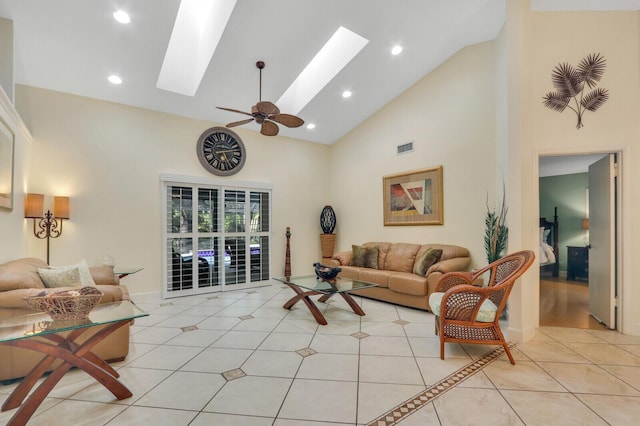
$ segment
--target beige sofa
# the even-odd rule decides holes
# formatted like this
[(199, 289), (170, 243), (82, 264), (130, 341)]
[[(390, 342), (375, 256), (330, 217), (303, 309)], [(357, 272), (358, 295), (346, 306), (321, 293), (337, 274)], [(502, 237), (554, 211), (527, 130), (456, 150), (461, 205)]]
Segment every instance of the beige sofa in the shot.
[[(48, 267), (44, 261), (34, 258), (24, 258), (0, 264), (0, 322), (5, 318), (34, 312), (24, 304), (23, 298), (28, 296), (35, 295), (42, 291), (45, 286), (38, 273), (38, 268), (44, 269)], [(30, 350), (0, 345), (0, 383), (23, 377), (28, 374), (44, 355)], [(91, 267), (89, 269), (96, 286), (103, 294), (100, 303), (106, 303), (130, 299), (127, 288), (119, 285), (119, 277), (115, 275), (112, 268), (104, 267)], [(102, 358), (111, 362), (123, 360), (127, 356), (129, 348), (129, 326), (125, 326), (115, 332), (93, 348), (93, 352)], [(85, 334), (83, 341), (102, 328), (94, 327)], [(64, 290), (70, 288), (58, 288), (55, 290)]]
[[(464, 271), (470, 264), (470, 252), (465, 248), (453, 245), (435, 244), (421, 244), (377, 242), (369, 242), (360, 246), (366, 248), (377, 247), (378, 257), (372, 264), (378, 268), (356, 266), (352, 266), (353, 252), (360, 247), (354, 246), (353, 250), (336, 253), (330, 258), (323, 259), (323, 264), (334, 267), (340, 267), (342, 271), (339, 276), (352, 279), (357, 279), (377, 284), (378, 286), (360, 290), (353, 293), (358, 295), (410, 307), (426, 310), (430, 310), (428, 300), (430, 294), (435, 291), (438, 280), (445, 273), (453, 271)], [(417, 268), (416, 262), (424, 258), (425, 252), (431, 249), (442, 250), (441, 256), (437, 261), (427, 268), (424, 276), (414, 272)]]

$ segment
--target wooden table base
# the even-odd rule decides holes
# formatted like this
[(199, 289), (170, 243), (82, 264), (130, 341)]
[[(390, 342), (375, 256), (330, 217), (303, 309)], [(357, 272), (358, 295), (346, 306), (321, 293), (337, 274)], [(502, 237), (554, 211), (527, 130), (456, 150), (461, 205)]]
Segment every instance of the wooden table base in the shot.
[[(119, 400), (127, 398), (133, 394), (118, 380), (119, 374), (103, 360), (92, 352), (91, 348), (118, 329), (131, 321), (126, 320), (108, 324), (81, 344), (76, 343), (79, 337), (92, 327), (73, 330), (65, 337), (58, 334), (52, 334), (40, 336), (49, 340), (48, 342), (32, 338), (4, 342), (1, 344), (24, 348), (47, 354), (20, 383), (14, 390), (2, 406), (1, 411), (6, 411), (14, 408), (20, 407), (6, 425), (12, 426), (17, 425), (25, 425), (49, 393), (68, 371), (74, 366), (84, 371), (93, 377), (104, 386)], [(37, 382), (47, 371), (56, 359), (60, 359), (64, 361), (60, 366), (56, 367), (28, 398), (26, 398), (29, 392)]]
[[(318, 300), (323, 303), (324, 303), (336, 293), (323, 293), (310, 290), (304, 290), (298, 286), (290, 283), (284, 283), (296, 293), (296, 295), (286, 302), (283, 306), (283, 308), (290, 310), (298, 301), (302, 300), (308, 308), (317, 322), (322, 325), (327, 325), (327, 322), (323, 315), (317, 306), (309, 296), (323, 294)], [(365, 313), (355, 300), (351, 297), (349, 293), (343, 292), (338, 292), (358, 316), (364, 316)]]

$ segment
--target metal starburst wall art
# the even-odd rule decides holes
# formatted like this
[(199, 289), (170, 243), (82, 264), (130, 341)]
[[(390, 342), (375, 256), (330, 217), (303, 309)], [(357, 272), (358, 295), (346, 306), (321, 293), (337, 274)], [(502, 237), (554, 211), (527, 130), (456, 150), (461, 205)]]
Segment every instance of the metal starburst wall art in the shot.
[[(577, 68), (567, 63), (560, 63), (553, 70), (551, 79), (555, 90), (548, 93), (543, 97), (543, 104), (548, 108), (562, 113), (567, 107), (577, 114), (577, 129), (583, 127), (582, 117), (585, 111), (595, 111), (610, 98), (607, 89), (596, 87), (603, 75), (606, 65), (605, 58), (598, 53), (589, 55), (581, 60)], [(588, 93), (584, 93), (585, 85), (592, 90)]]

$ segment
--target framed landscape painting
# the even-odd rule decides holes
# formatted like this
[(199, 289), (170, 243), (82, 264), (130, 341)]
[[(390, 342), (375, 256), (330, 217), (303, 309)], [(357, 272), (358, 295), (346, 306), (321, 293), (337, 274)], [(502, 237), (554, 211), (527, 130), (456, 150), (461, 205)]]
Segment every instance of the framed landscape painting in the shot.
[(384, 176), (383, 181), (384, 225), (440, 225), (444, 224), (443, 209), (443, 169), (441, 165), (437, 167)]
[(11, 211), (13, 208), (13, 169), (14, 147), (14, 138), (12, 133), (8, 127), (0, 120), (0, 210), (4, 210)]

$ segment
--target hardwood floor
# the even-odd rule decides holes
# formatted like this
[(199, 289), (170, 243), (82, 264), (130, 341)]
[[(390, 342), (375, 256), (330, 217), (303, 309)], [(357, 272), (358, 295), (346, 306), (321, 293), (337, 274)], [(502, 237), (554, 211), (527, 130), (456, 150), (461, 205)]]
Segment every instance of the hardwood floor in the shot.
[(564, 327), (588, 329), (598, 329), (603, 330), (607, 328), (600, 323), (588, 313), (588, 282), (568, 281), (561, 278), (544, 277), (540, 277), (540, 326)]

